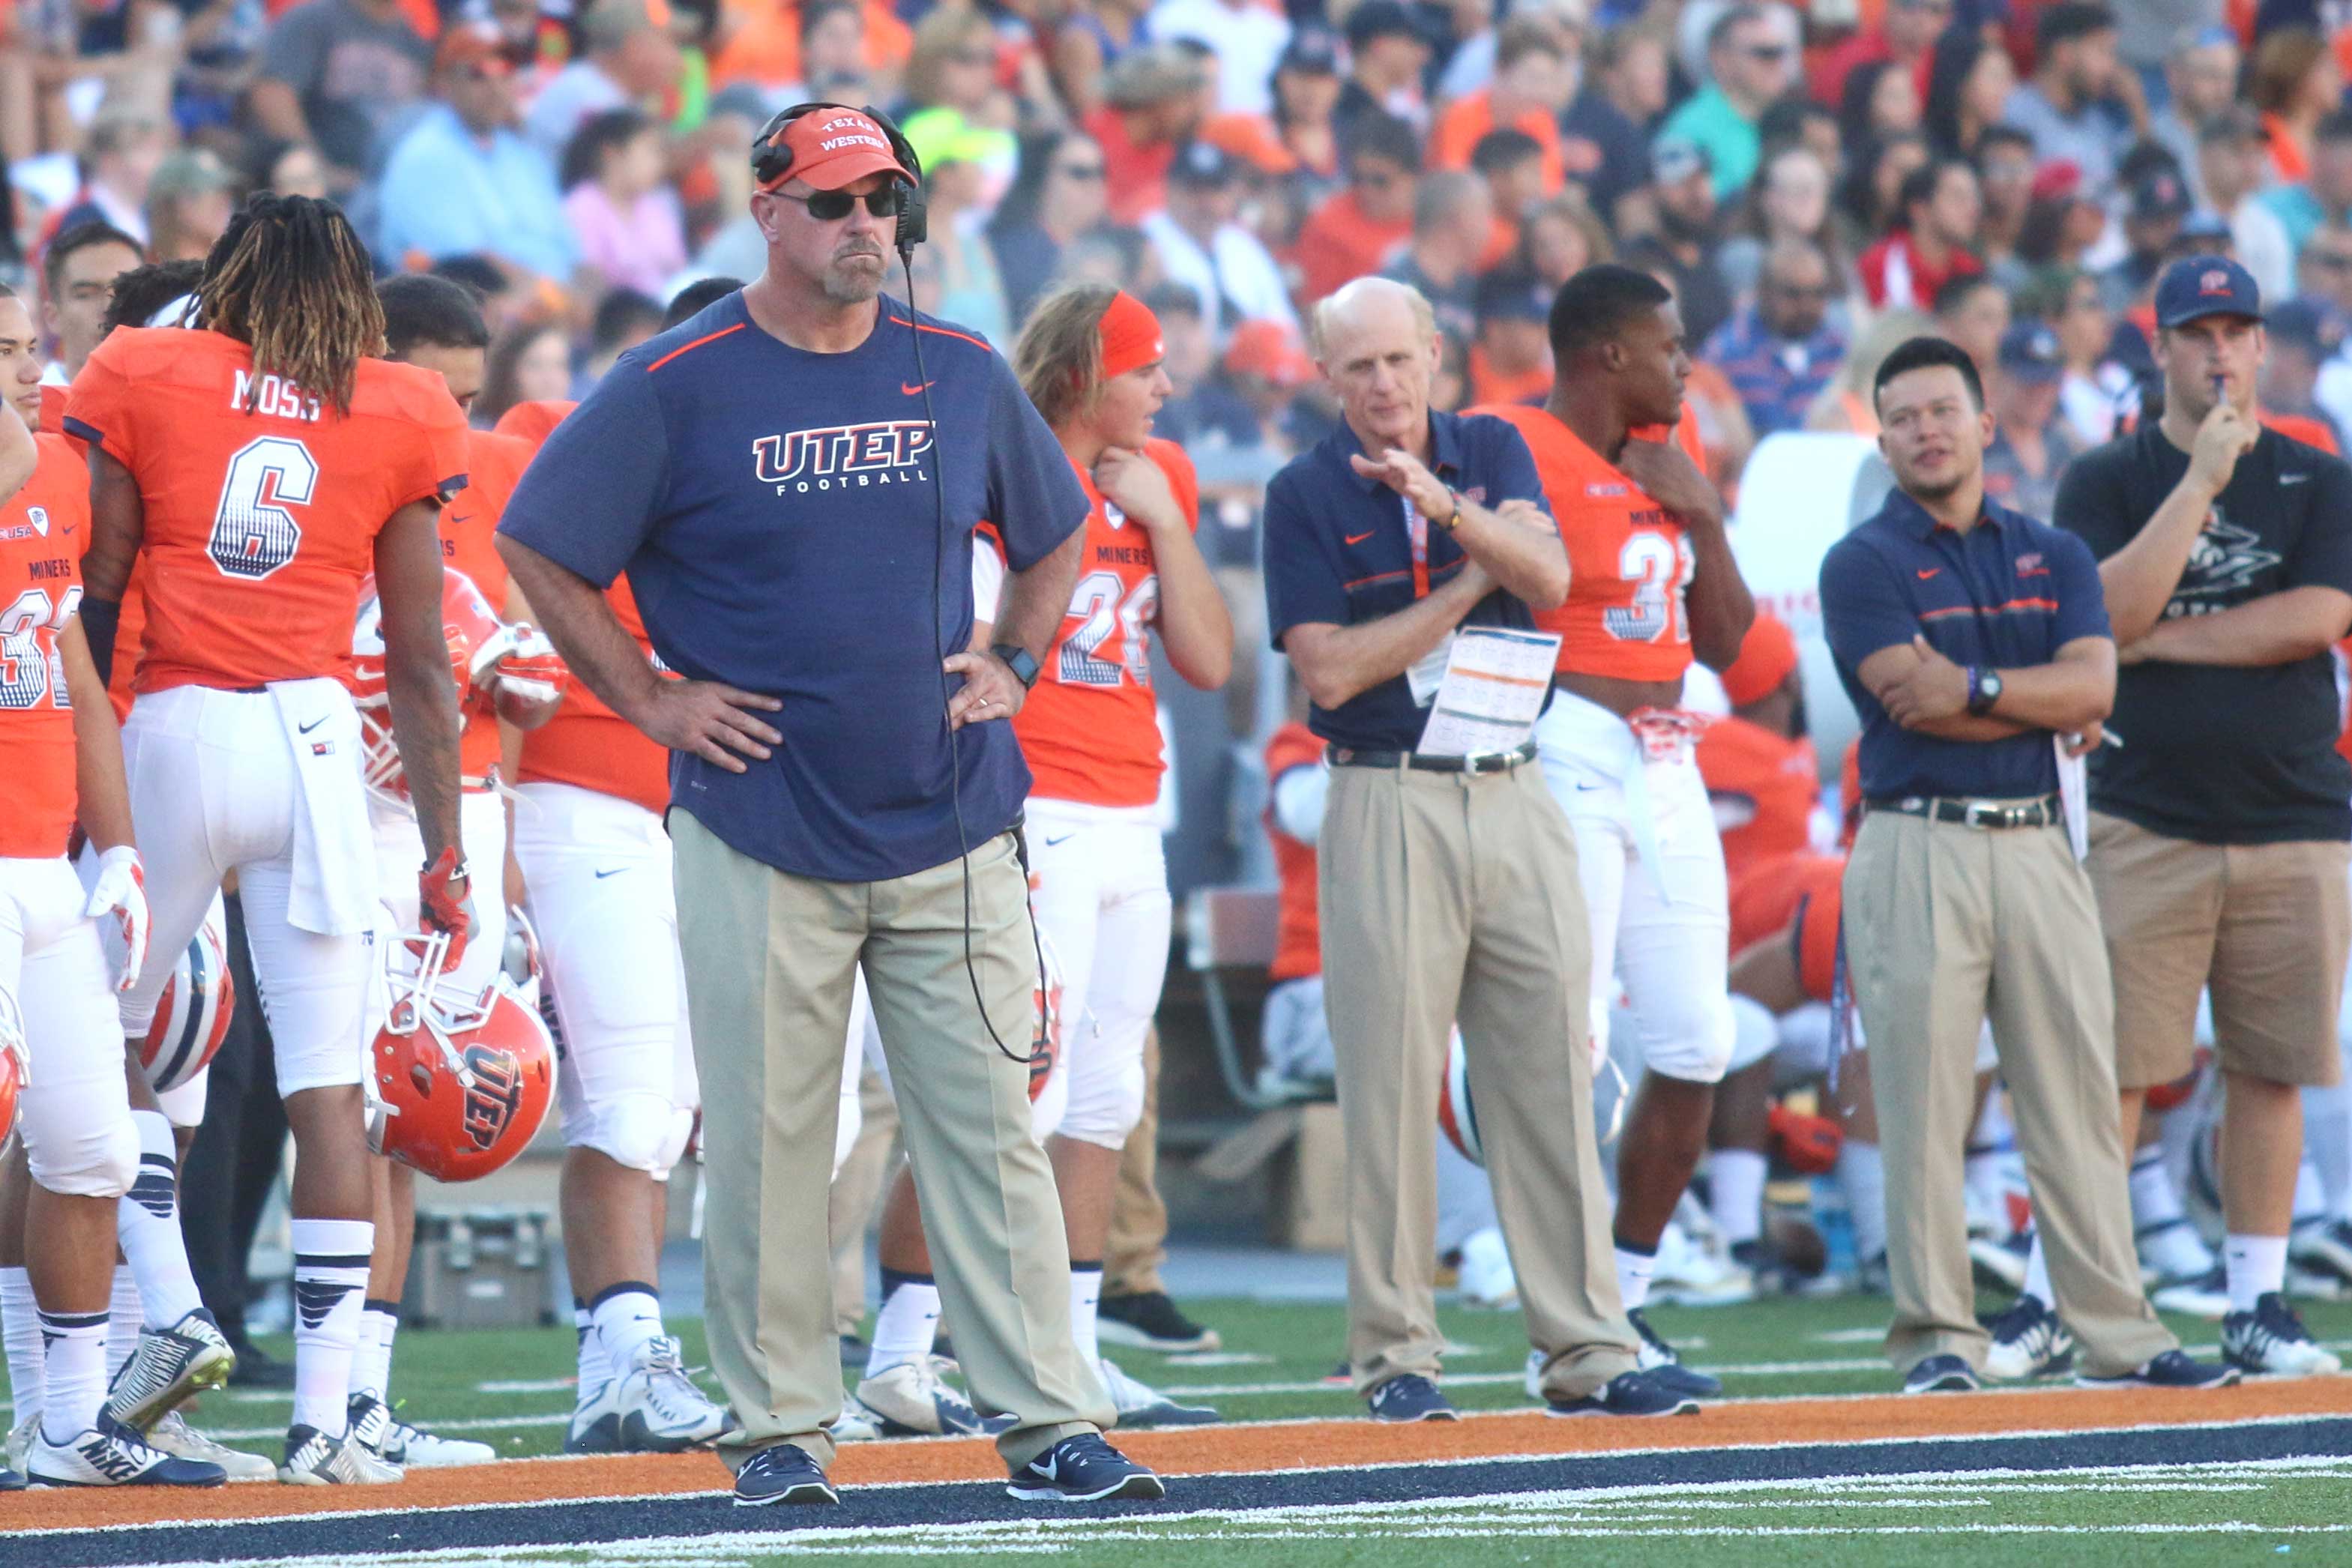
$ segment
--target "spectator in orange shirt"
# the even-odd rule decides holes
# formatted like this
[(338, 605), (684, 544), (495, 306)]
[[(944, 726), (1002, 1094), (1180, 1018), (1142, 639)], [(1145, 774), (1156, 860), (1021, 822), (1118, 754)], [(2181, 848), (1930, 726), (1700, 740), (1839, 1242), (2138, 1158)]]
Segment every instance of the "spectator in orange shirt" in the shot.
[(1180, 145), (1190, 139), (1204, 114), (1203, 95), (1208, 71), (1192, 53), (1175, 44), (1155, 44), (1122, 54), (1105, 75), (1102, 106), (1086, 120), (1085, 128), (1101, 148), (1106, 162), (1110, 216), (1115, 223), (1131, 225), (1165, 205), (1167, 175)]
[(1459, 99), (1439, 117), (1431, 134), (1429, 162), (1437, 168), (1457, 169), (1471, 166), (1474, 151), (1483, 138), (1501, 126), (1517, 130), (1536, 141), (1542, 156), (1542, 195), (1557, 193), (1564, 180), (1559, 117), (1568, 105), (1571, 86), (1561, 37), (1553, 25), (1545, 18), (1523, 15), (1504, 25), (1497, 37), (1496, 72), (1491, 87)]
[(711, 80), (718, 87), (746, 81), (787, 100), (837, 96), (846, 101), (861, 101), (895, 79), (912, 51), (912, 32), (884, 0), (848, 0), (853, 14), (847, 17), (833, 16), (830, 5), (801, 5), (794, 0), (755, 0), (724, 5), (719, 30), (722, 41), (710, 63)]
[(1540, 401), (1551, 389), (1554, 366), (1547, 331), (1553, 293), (1532, 276), (1514, 271), (1496, 271), (1480, 278), (1475, 289), (1476, 335), (1468, 354), (1471, 403), (1475, 406)]
[(1403, 121), (1383, 115), (1361, 120), (1349, 138), (1345, 158), (1349, 184), (1311, 214), (1300, 231), (1296, 253), (1303, 272), (1301, 299), (1310, 305), (1353, 279), (1377, 271), (1412, 237), (1420, 150), (1417, 137)]

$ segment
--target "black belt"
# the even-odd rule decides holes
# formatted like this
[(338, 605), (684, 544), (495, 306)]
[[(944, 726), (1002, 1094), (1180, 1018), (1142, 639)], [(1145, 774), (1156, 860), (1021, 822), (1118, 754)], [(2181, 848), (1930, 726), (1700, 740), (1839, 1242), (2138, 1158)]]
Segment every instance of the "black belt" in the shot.
[(1333, 766), (1391, 770), (1403, 767), (1417, 771), (1478, 775), (1505, 773), (1534, 759), (1538, 752), (1533, 741), (1507, 752), (1474, 753), (1461, 756), (1430, 755), (1394, 750), (1368, 750), (1327, 746), (1326, 760)]
[(1988, 829), (2052, 826), (2063, 821), (2059, 798), (2053, 795), (2029, 801), (1997, 801), (1981, 799), (1911, 797), (1867, 802), (1866, 809), (1872, 812), (1888, 812), (1925, 818), (1932, 821)]

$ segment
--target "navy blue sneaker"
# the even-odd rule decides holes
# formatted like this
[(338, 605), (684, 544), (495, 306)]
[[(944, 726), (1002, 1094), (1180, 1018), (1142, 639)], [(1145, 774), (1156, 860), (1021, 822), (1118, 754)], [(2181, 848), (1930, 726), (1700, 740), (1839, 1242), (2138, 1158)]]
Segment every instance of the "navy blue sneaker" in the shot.
[(1904, 1393), (1910, 1394), (1978, 1391), (1981, 1386), (1979, 1379), (1964, 1358), (1956, 1354), (1941, 1354), (1927, 1357), (1914, 1365), (1905, 1375)]
[(27, 1483), (26, 1478), (16, 1470), (0, 1466), (0, 1492), (12, 1491), (26, 1489)]
[(779, 1443), (759, 1451), (745, 1462), (735, 1478), (734, 1504), (742, 1507), (761, 1507), (780, 1504), (837, 1504), (840, 1498), (817, 1463), (806, 1451), (791, 1443)]
[(1628, 1322), (1635, 1329), (1640, 1341), (1637, 1367), (1650, 1381), (1671, 1393), (1693, 1398), (1716, 1398), (1724, 1393), (1720, 1380), (1681, 1364), (1678, 1352), (1652, 1328), (1641, 1308), (1627, 1310)]
[(2141, 1387), (2201, 1390), (2227, 1387), (2241, 1381), (2241, 1369), (2232, 1365), (2219, 1365), (2197, 1362), (2178, 1347), (2161, 1354), (2130, 1373), (2105, 1376), (2080, 1373), (2074, 1380), (2079, 1386), (2111, 1388)]
[(1444, 1397), (1433, 1380), (1420, 1374), (1406, 1373), (1391, 1378), (1374, 1388), (1367, 1399), (1370, 1414), (1377, 1422), (1407, 1423), (1434, 1420), (1450, 1421), (1458, 1419), (1458, 1412)]
[(1102, 1500), (1156, 1500), (1166, 1496), (1165, 1485), (1154, 1472), (1123, 1456), (1097, 1433), (1087, 1432), (1064, 1438), (1013, 1474), (1007, 1483), (1007, 1495), (1024, 1501), (1089, 1502)]
[(1700, 1407), (1696, 1399), (1662, 1382), (1654, 1372), (1633, 1371), (1621, 1373), (1589, 1395), (1547, 1401), (1547, 1415), (1563, 1417), (1589, 1415), (1664, 1416), (1696, 1413)]

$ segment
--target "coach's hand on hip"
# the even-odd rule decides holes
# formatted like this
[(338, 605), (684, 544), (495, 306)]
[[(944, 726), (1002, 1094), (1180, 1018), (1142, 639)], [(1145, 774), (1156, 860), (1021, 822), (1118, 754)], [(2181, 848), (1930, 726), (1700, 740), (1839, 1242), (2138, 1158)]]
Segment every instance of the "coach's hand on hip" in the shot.
[(948, 709), (951, 729), (960, 729), (968, 723), (1011, 719), (1023, 707), (1027, 689), (1003, 659), (989, 651), (958, 653), (945, 659), (943, 669), (964, 675), (966, 683), (950, 697)]
[(737, 774), (746, 771), (745, 758), (765, 762), (782, 741), (781, 733), (755, 715), (782, 710), (779, 699), (744, 691), (719, 682), (694, 680), (660, 680), (647, 689), (638, 710), (626, 715), (643, 732), (669, 750), (691, 753)]

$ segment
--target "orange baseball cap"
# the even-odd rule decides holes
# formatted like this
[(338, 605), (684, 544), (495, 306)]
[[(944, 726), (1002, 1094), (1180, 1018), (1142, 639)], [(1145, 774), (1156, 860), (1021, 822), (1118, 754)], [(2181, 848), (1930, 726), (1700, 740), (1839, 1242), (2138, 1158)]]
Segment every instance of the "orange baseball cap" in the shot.
[(829, 106), (799, 115), (776, 133), (792, 156), (785, 174), (762, 185), (772, 191), (791, 179), (798, 179), (821, 191), (837, 190), (876, 173), (890, 173), (910, 184), (919, 183), (914, 173), (898, 161), (889, 136), (871, 116), (846, 106)]
[(1234, 330), (1223, 360), (1228, 373), (1258, 374), (1278, 388), (1297, 388), (1315, 381), (1318, 371), (1289, 328), (1283, 322), (1269, 319), (1255, 319), (1241, 322)]

